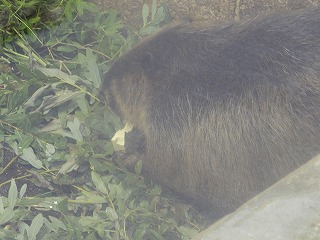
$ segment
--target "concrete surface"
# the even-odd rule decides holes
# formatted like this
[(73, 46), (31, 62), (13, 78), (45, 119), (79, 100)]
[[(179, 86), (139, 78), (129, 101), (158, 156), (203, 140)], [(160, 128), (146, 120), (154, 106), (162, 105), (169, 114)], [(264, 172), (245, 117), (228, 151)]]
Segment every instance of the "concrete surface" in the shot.
[(287, 240), (320, 240), (320, 156), (317, 156), (301, 167), (268, 189), (249, 201), (233, 213), (223, 218), (212, 225), (192, 240)]

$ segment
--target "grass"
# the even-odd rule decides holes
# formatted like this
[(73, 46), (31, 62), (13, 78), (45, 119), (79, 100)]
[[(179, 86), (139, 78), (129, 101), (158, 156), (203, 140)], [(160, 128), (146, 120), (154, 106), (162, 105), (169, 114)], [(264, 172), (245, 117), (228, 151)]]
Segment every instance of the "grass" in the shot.
[(44, 1), (40, 0), (9, 1), (3, 0), (0, 4), (0, 42), (0, 147), (2, 151), (0, 162), (0, 239), (150, 239), (189, 239), (203, 228), (201, 216), (189, 206), (174, 199), (169, 195), (164, 195), (160, 186), (145, 182), (141, 172), (141, 161), (137, 163), (134, 172), (126, 171), (125, 159), (114, 152), (110, 139), (116, 131), (123, 127), (122, 121), (106, 106), (101, 103), (98, 98), (99, 87), (105, 73), (115, 59), (144, 37), (156, 31), (167, 20), (167, 12), (163, 6), (158, 7), (154, 0), (151, 6), (144, 5), (142, 12), (143, 26), (138, 30), (123, 24), (117, 12), (113, 10), (100, 11), (95, 5), (79, 0)]

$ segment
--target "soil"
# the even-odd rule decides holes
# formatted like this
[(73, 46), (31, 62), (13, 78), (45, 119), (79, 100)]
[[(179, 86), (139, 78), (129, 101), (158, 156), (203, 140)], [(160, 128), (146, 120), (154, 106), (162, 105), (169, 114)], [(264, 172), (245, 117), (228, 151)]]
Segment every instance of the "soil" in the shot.
[[(171, 14), (174, 19), (191, 19), (195, 21), (216, 20), (235, 20), (246, 19), (257, 15), (275, 11), (287, 11), (320, 5), (320, 0), (243, 0), (158, 0), (158, 5), (162, 4), (166, 4), (169, 9)], [(119, 11), (122, 17), (126, 23), (138, 27), (142, 25), (141, 9), (144, 3), (151, 5), (152, 0), (90, 0), (105, 9), (113, 8)]]

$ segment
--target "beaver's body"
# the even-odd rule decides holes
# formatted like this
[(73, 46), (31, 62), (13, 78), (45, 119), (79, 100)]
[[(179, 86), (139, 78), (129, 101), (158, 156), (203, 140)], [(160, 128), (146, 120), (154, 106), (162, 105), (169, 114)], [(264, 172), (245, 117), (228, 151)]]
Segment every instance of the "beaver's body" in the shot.
[(213, 209), (219, 216), (227, 213), (272, 184), (320, 152), (320, 8), (310, 10), (305, 10), (285, 15), (274, 15), (224, 26), (217, 26), (193, 24), (178, 24), (164, 29), (154, 36), (145, 40), (121, 57), (108, 72), (102, 88), (108, 96), (111, 107), (132, 123), (144, 134), (146, 144), (143, 165), (145, 174), (194, 201), (198, 206)]

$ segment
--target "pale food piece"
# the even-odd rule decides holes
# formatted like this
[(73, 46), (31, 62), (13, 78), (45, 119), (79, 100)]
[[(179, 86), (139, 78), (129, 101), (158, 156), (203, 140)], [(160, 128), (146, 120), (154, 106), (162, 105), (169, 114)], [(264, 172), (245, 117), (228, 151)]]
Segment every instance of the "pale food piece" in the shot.
[(133, 130), (133, 126), (132, 124), (128, 122), (124, 127), (124, 128), (119, 130), (116, 132), (111, 140), (112, 143), (115, 151), (124, 151), (125, 149), (125, 134)]

